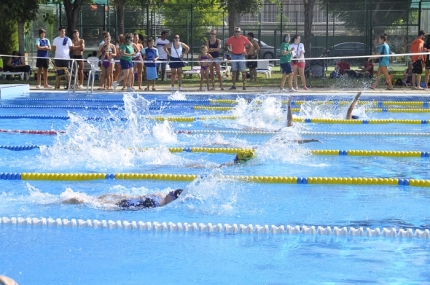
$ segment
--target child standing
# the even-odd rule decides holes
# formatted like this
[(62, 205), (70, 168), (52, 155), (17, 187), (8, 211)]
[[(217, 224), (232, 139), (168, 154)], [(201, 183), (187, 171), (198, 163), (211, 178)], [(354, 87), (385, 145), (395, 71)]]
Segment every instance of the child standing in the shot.
[(38, 69), (37, 77), (37, 81), (38, 85), (35, 87), (39, 89), (41, 88), (41, 79), (42, 71), (43, 69), (44, 83), (44, 88), (53, 88), (52, 86), (48, 85), (48, 77), (49, 55), (49, 50), (51, 50), (51, 45), (49, 39), (46, 38), (46, 30), (42, 29), (39, 29), (39, 37), (36, 42), (37, 50), (37, 55), (36, 66)]
[(142, 50), (142, 53), (145, 61), (146, 72), (147, 82), (147, 86), (145, 89), (147, 92), (149, 89), (150, 82), (152, 82), (152, 91), (155, 91), (155, 82), (158, 77), (157, 72), (156, 64), (155, 63), (158, 59), (159, 58), (158, 49), (154, 47), (154, 41), (151, 37), (147, 42), (147, 47)]
[(201, 54), (199, 55), (197, 60), (200, 62), (201, 69), (200, 70), (200, 87), (199, 91), (202, 91), (202, 88), (203, 80), (206, 79), (207, 89), (209, 92), (209, 65), (210, 67), (209, 59), (212, 63), (213, 59), (213, 58), (208, 52), (208, 48), (206, 45), (202, 45), (204, 46), (201, 46)]
[(290, 43), (289, 45), (290, 38), (289, 34), (283, 36), (283, 41), (280, 47), (280, 64), (282, 73), (282, 77), (280, 87), (281, 91), (286, 91), (284, 88), (287, 76), (288, 77), (289, 77), (288, 83), (289, 87), (289, 92), (296, 92), (297, 90), (292, 87), (293, 76), (293, 72), (291, 64), (291, 59), (294, 52), (294, 47), (290, 48)]
[(114, 62), (113, 60), (116, 55), (116, 50), (115, 46), (111, 43), (111, 39), (109, 35), (104, 38), (105, 43), (99, 47), (99, 57), (100, 55), (102, 73), (101, 80), (101, 86), (98, 90), (110, 90), (114, 88), (112, 88), (113, 72), (113, 66)]

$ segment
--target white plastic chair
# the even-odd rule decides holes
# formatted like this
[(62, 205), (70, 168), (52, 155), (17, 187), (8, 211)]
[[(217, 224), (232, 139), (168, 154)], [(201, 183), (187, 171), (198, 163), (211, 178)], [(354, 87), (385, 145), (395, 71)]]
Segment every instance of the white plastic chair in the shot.
[(198, 75), (199, 77), (201, 76), (200, 69), (201, 71), (201, 66), (193, 66), (191, 70), (185, 71), (182, 73), (185, 75), (189, 75), (190, 79), (192, 76), (193, 75)]
[(93, 93), (93, 89), (94, 85), (95, 76), (98, 71), (99, 58), (95, 57), (89, 57), (87, 58), (87, 62), (91, 67), (91, 68), (88, 74), (87, 91), (88, 93), (90, 82), (91, 80), (91, 93)]
[(257, 73), (264, 73), (266, 76), (266, 78), (271, 78), (271, 66), (269, 66), (269, 61), (257, 61), (257, 67), (256, 69)]

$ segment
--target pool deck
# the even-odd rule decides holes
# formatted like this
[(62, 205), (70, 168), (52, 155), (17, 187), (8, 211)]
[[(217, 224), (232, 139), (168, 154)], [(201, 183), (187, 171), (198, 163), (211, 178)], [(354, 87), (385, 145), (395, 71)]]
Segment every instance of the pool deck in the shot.
[[(430, 96), (430, 89), (418, 90), (412, 90), (411, 88), (403, 87), (396, 88), (393, 90), (387, 90), (383, 87), (373, 90), (369, 88), (364, 88), (360, 89), (356, 88), (331, 89), (330, 87), (322, 88), (313, 88), (309, 90), (304, 90), (302, 89), (297, 92), (284, 92), (280, 93), (278, 88), (274, 87), (248, 87), (246, 91), (239, 88), (236, 90), (227, 90), (221, 91), (217, 86), (216, 90), (208, 91), (198, 91), (198, 87), (191, 87), (187, 88), (185, 85), (183, 92), (189, 95), (218, 95), (252, 94), (291, 95), (295, 96), (318, 95), (324, 96), (343, 95), (349, 95), (361, 91), (363, 95), (372, 96), (403, 96), (419, 97), (426, 96)], [(22, 84), (0, 84), (0, 99), (7, 99), (16, 98), (17, 95), (27, 94), (31, 92), (59, 92), (63, 93), (68, 91), (63, 89), (36, 89), (36, 85)], [(150, 91), (136, 90), (135, 93), (142, 94), (152, 94), (168, 95), (172, 93), (169, 86), (158, 86), (156, 91)], [(102, 91), (94, 88), (93, 93), (100, 95), (104, 94), (111, 95), (121, 93), (125, 93), (125, 91), (116, 90)], [(76, 90), (76, 94), (86, 94), (88, 90), (84, 89), (82, 90)]]

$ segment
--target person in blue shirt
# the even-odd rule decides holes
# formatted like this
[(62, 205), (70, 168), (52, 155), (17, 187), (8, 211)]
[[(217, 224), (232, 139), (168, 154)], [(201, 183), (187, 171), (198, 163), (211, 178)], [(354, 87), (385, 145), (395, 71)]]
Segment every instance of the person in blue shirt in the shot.
[(147, 42), (148, 46), (141, 51), (143, 55), (145, 62), (147, 85), (148, 86), (144, 89), (147, 91), (149, 90), (150, 82), (152, 83), (152, 91), (155, 91), (155, 82), (158, 77), (156, 63), (155, 63), (159, 58), (158, 49), (154, 47), (154, 39), (150, 38)]
[[(378, 69), (376, 81), (372, 84), (371, 89), (375, 89), (379, 83), (381, 75), (384, 75), (387, 81), (388, 85), (387, 91), (388, 90), (393, 90), (393, 86), (391, 80), (391, 76), (389, 75), (388, 68), (390, 64), (388, 55), (390, 54), (390, 48), (388, 44), (386, 43), (387, 39), (387, 34), (384, 34), (379, 37), (379, 43), (381, 44), (378, 50), (377, 54), (380, 55), (386, 55), (384, 56), (379, 57), (379, 67)], [(368, 59), (372, 59), (372, 57)]]
[(37, 84), (39, 84), (35, 87), (39, 89), (41, 88), (41, 80), (42, 70), (43, 72), (44, 84), (44, 88), (53, 88), (52, 86), (48, 85), (48, 78), (49, 56), (49, 52), (51, 49), (51, 45), (49, 39), (46, 38), (46, 30), (42, 29), (39, 29), (39, 38), (37, 38), (36, 42), (37, 50), (37, 54), (36, 67), (38, 68), (37, 79)]

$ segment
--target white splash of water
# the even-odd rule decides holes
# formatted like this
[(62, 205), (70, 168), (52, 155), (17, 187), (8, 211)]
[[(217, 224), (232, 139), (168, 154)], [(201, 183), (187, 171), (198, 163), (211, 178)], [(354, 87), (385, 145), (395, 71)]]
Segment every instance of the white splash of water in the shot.
[(168, 100), (187, 100), (185, 93), (183, 93), (179, 91), (176, 91), (172, 93), (172, 94), (168, 96)]

